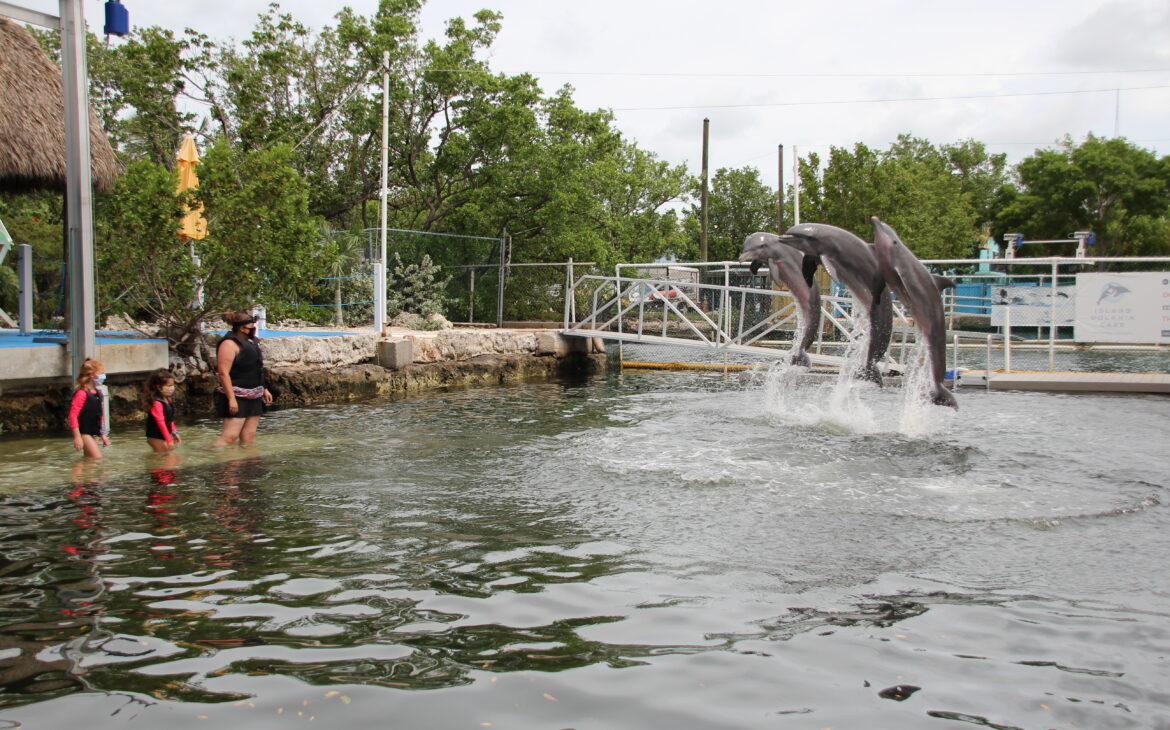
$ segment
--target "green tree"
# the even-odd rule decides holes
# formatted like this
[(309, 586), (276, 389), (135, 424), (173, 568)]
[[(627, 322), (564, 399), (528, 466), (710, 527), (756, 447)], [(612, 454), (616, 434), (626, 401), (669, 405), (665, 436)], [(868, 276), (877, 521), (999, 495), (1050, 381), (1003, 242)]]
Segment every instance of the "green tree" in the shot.
[(136, 319), (147, 319), (162, 326), (173, 344), (187, 343), (205, 312), (194, 308), (198, 272), (187, 246), (181, 245), (178, 235), (178, 223), (182, 213), (182, 201), (176, 193), (177, 176), (160, 163), (140, 159), (129, 166), (104, 206), (104, 213), (95, 226), (98, 306), (101, 314), (124, 314)]
[[(759, 170), (754, 167), (734, 168), (719, 168), (711, 179), (708, 201), (708, 260), (717, 261), (734, 260), (739, 256), (744, 238), (752, 232), (771, 230), (775, 228), (775, 193), (762, 182)], [(701, 229), (701, 206), (695, 203), (690, 209), (686, 223), (692, 250), (698, 252)], [(693, 194), (698, 197), (700, 190)]]
[(322, 250), (324, 266), (324, 276), (332, 280), (334, 295), (334, 324), (340, 326), (345, 323), (345, 310), (342, 292), (347, 288), (344, 283), (354, 277), (363, 259), (367, 244), (366, 237), (359, 232), (349, 231), (337, 231), (330, 228), (327, 223), (321, 220), (318, 243)]
[(892, 225), (910, 248), (921, 258), (958, 258), (970, 255), (979, 230), (978, 214), (971, 203), (977, 183), (983, 184), (983, 176), (992, 174), (975, 163), (976, 151), (968, 150), (968, 158), (961, 155), (965, 147), (956, 148), (956, 157), (981, 174), (976, 175), (969, 171), (966, 178), (952, 161), (946, 148), (940, 149), (924, 140), (902, 135), (887, 151), (877, 151), (859, 143), (851, 151), (833, 147), (827, 164), (822, 170), (819, 157), (814, 154), (800, 161), (802, 219), (838, 225), (868, 240), (871, 236), (870, 216), (878, 216)]
[(285, 145), (275, 145), (263, 150), (240, 152), (221, 140), (207, 150), (198, 168), (200, 183), (197, 193), (208, 219), (208, 236), (197, 244), (208, 312), (242, 308), (254, 304), (278, 305), (297, 301), (302, 292), (310, 291), (324, 270), (325, 261), (318, 241), (319, 221), (310, 214), (308, 206), (308, 186), (291, 162), (292, 151)]
[[(222, 141), (207, 150), (199, 166), (200, 188), (176, 195), (177, 176), (162, 165), (145, 159), (131, 164), (112, 196), (99, 229), (98, 268), (102, 309), (147, 318), (163, 326), (173, 347), (185, 353), (195, 346), (201, 322), (211, 314), (258, 304), (275, 305), (296, 300), (300, 292), (307, 292), (324, 267), (323, 252), (317, 244), (317, 222), (308, 214), (306, 184), (288, 162), (289, 149), (279, 145), (264, 151), (239, 153)], [(191, 247), (181, 245), (176, 233), (184, 204), (202, 203), (208, 220), (208, 236)], [(203, 304), (197, 306), (196, 284), (202, 284)]]
[[(1018, 189), (1005, 191), (1003, 207), (998, 217), (1001, 229), (1022, 232), (1026, 239), (1067, 238), (1075, 230), (1093, 230), (1097, 243), (1092, 254), (1104, 256), (1145, 256), (1170, 254), (1170, 156), (1159, 158), (1151, 151), (1137, 147), (1123, 139), (1108, 139), (1090, 136), (1078, 146), (1067, 138), (1058, 150), (1040, 150), (1017, 165)], [(1053, 250), (1066, 256), (1072, 252), (1071, 244), (1067, 251)]]

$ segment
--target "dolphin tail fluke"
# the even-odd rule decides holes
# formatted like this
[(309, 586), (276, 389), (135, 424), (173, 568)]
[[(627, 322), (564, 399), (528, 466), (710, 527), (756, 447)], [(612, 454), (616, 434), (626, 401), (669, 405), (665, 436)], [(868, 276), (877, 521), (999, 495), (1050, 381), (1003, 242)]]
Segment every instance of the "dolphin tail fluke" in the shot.
[(932, 395), (932, 404), (942, 406), (946, 406), (958, 410), (958, 404), (952, 392), (946, 387), (939, 385)]

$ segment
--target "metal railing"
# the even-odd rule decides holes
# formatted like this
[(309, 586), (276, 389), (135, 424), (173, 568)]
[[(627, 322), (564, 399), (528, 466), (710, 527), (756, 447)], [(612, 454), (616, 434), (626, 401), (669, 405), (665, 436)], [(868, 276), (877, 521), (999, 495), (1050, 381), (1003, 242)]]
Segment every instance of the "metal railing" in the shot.
[[(766, 276), (751, 276), (744, 265), (734, 261), (709, 263), (627, 264), (616, 266), (614, 277), (593, 275), (574, 278), (571, 268), (567, 271), (563, 328), (567, 334), (601, 337), (637, 347), (640, 359), (656, 345), (663, 353), (652, 358), (667, 363), (689, 359), (708, 362), (733, 355), (744, 363), (786, 356), (797, 329), (796, 306), (789, 292), (774, 289)], [(1170, 347), (1157, 341), (1129, 345), (1077, 342), (1074, 337), (1076, 273), (1134, 267), (1145, 272), (1170, 272), (1170, 257), (1092, 259), (1052, 257), (1045, 258), (922, 261), (929, 269), (954, 279), (958, 287), (942, 292), (948, 335), (947, 370), (966, 368), (1004, 371), (1109, 370), (1149, 372), (1170, 370)], [(863, 331), (853, 313), (858, 310), (850, 296), (822, 295), (822, 327), (809, 353), (814, 364), (835, 365)], [(888, 372), (906, 364), (919, 333), (896, 299), (892, 343), (884, 361)]]
[[(563, 327), (566, 334), (602, 338), (630, 343), (691, 350), (688, 358), (729, 363), (733, 354), (739, 362), (786, 357), (798, 326), (798, 307), (790, 292), (756, 286), (686, 282), (674, 279), (586, 275), (567, 281)], [(858, 342), (866, 326), (854, 316), (858, 310), (848, 296), (826, 296), (822, 298), (822, 325), (812, 351), (807, 354), (814, 365), (839, 366), (847, 349)], [(888, 372), (902, 369), (893, 352), (905, 353), (911, 326), (900, 306), (895, 306), (894, 334), (901, 335), (901, 348), (891, 348), (882, 362)], [(735, 263), (727, 272), (747, 272), (743, 266)], [(693, 351), (706, 351), (706, 357)]]

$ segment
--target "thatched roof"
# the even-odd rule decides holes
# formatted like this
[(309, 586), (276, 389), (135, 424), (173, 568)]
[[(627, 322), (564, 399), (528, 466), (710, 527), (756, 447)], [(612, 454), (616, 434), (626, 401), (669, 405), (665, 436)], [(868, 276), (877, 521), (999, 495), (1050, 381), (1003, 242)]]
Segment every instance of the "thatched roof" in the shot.
[[(37, 189), (64, 189), (66, 182), (65, 140), (62, 73), (59, 67), (51, 61), (22, 24), (0, 17), (0, 190), (15, 192)], [(90, 139), (93, 187), (105, 190), (112, 188), (119, 172), (118, 161), (96, 115), (90, 108)]]

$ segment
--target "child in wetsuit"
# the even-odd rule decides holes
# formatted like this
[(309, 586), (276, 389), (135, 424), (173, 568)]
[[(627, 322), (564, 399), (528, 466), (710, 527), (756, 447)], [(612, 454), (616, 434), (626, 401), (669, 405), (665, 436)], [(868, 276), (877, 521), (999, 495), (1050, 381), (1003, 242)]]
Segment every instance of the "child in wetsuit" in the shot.
[(145, 382), (143, 388), (143, 400), (147, 410), (145, 422), (146, 438), (153, 451), (162, 453), (172, 450), (181, 440), (174, 423), (174, 411), (172, 400), (175, 388), (174, 375), (168, 369), (158, 369), (152, 373)]
[(76, 450), (84, 452), (85, 456), (96, 459), (102, 458), (102, 452), (98, 442), (99, 438), (102, 446), (109, 446), (109, 441), (103, 415), (103, 396), (98, 387), (104, 383), (105, 377), (104, 366), (96, 359), (86, 358), (81, 366), (77, 380), (77, 389), (73, 396), (69, 412), (68, 422), (73, 434), (73, 445)]

